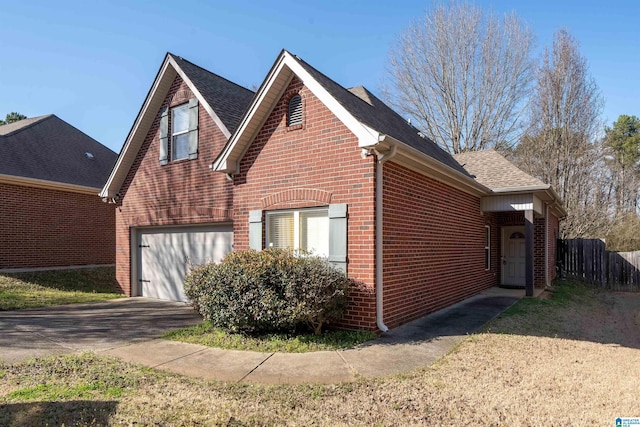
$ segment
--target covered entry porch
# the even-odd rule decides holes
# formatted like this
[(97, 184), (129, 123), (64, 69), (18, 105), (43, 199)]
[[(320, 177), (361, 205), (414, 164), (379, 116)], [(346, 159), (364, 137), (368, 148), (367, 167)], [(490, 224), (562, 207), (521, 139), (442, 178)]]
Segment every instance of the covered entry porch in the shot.
[(505, 287), (519, 289), (525, 289), (525, 296), (534, 296), (535, 289), (542, 289), (549, 285), (555, 276), (556, 242), (559, 232), (558, 227), (560, 214), (554, 209), (555, 198), (545, 194), (544, 189), (527, 193), (495, 195), (484, 197), (481, 201), (481, 208), (483, 212), (490, 213), (494, 216), (497, 229), (499, 265), (498, 285)]

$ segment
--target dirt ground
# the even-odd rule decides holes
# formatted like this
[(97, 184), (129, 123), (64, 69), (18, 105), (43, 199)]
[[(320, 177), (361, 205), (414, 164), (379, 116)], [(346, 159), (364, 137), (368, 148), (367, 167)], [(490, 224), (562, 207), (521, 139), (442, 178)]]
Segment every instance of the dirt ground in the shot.
[[(484, 332), (470, 336), (449, 354), (431, 366), (402, 376), (327, 386), (276, 387), (214, 383), (159, 373), (95, 356), (80, 358), (73, 369), (54, 367), (59, 361), (0, 367), (0, 422), (19, 419), (29, 421), (28, 413), (37, 414), (38, 420), (66, 421), (67, 425), (81, 424), (144, 425), (324, 425), (527, 426), (613, 426), (616, 417), (640, 417), (640, 294), (616, 293), (588, 290), (561, 302), (552, 300), (530, 301), (491, 323)], [(35, 384), (79, 384), (91, 377), (108, 378), (112, 376), (125, 386), (122, 396), (97, 395), (89, 399), (62, 398), (53, 410), (50, 399), (38, 399), (23, 410), (24, 403), (8, 394)]]

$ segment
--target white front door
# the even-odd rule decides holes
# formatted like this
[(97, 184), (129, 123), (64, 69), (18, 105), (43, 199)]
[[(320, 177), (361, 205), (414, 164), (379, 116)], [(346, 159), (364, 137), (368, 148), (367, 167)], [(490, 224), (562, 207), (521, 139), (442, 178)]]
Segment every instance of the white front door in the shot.
[(525, 269), (526, 261), (525, 228), (521, 226), (516, 227), (504, 227), (502, 230), (502, 285), (525, 286), (526, 267)]

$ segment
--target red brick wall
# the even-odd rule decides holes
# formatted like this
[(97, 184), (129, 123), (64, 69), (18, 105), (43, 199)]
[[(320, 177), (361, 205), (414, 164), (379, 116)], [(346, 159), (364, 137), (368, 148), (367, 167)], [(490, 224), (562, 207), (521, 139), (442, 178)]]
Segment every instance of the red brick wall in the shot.
[[(212, 172), (209, 167), (225, 144), (227, 139), (200, 104), (199, 110), (199, 135), (198, 158), (194, 160), (180, 160), (163, 165), (159, 164), (159, 132), (160, 112), (159, 110), (133, 165), (121, 189), (122, 200), (116, 208), (116, 277), (125, 294), (131, 295), (130, 270), (130, 227), (189, 224), (200, 224), (231, 221), (232, 197), (232, 185), (223, 174)], [(162, 106), (173, 107), (184, 103), (194, 96), (186, 84), (177, 76)]]
[[(548, 229), (543, 218), (536, 218), (534, 226), (535, 237), (534, 248), (534, 281), (536, 287), (545, 287), (547, 282), (551, 282), (556, 276), (557, 241), (559, 234), (559, 222), (557, 217), (551, 212), (549, 212), (548, 223)], [(545, 272), (545, 255), (548, 260), (547, 269)], [(545, 245), (545, 233), (547, 233), (546, 240), (546, 248)]]
[(0, 268), (30, 268), (101, 264), (113, 264), (115, 239), (114, 232), (114, 216), (113, 207), (103, 203), (97, 195), (75, 193), (64, 191), (5, 184), (0, 185)]
[[(394, 327), (455, 303), (497, 284), (499, 279), (498, 262), (500, 239), (495, 214), (480, 214), (480, 199), (398, 165), (392, 162), (384, 164), (384, 227), (384, 315), (387, 326)], [(491, 225), (491, 270), (485, 271), (485, 225)]]
[(559, 237), (559, 222), (558, 218), (553, 213), (549, 212), (548, 225), (548, 239), (547, 252), (549, 261), (548, 264), (547, 277), (550, 282), (556, 278), (557, 272), (556, 268), (557, 256), (557, 240)]
[[(234, 234), (235, 250), (248, 249), (248, 211), (253, 210), (269, 210), (327, 205), (331, 203), (348, 203), (348, 275), (363, 284), (363, 289), (352, 293), (353, 304), (342, 322), (343, 327), (367, 329), (375, 329), (375, 296), (374, 292), (375, 258), (374, 240), (375, 236), (375, 166), (373, 158), (362, 159), (356, 137), (296, 78), (291, 83), (258, 134), (241, 161), (240, 170), (234, 180)], [(298, 92), (303, 98), (303, 125), (291, 128), (286, 127), (286, 113), (289, 99)]]
[(546, 230), (545, 219), (544, 217), (534, 218), (534, 287), (546, 287), (545, 270), (545, 254), (546, 250), (545, 243), (546, 245), (545, 236)]

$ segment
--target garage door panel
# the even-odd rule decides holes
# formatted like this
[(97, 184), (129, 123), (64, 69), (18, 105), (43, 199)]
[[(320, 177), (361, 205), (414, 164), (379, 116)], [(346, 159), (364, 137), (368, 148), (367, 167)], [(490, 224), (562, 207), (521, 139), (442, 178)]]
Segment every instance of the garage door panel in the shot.
[(182, 227), (173, 229), (155, 230), (144, 230), (139, 233), (140, 251), (139, 255), (141, 294), (147, 297), (178, 301), (187, 301), (183, 286), (184, 279), (191, 264), (198, 265), (212, 261), (218, 262), (228, 253), (232, 250), (233, 234), (231, 226), (215, 226), (217, 227), (199, 228)]

